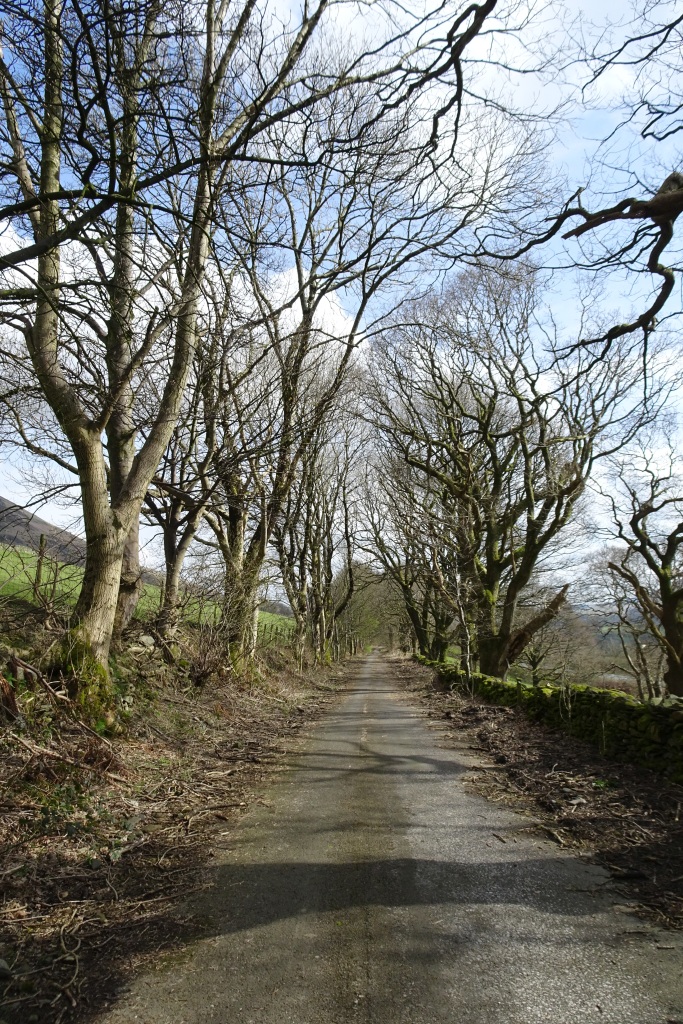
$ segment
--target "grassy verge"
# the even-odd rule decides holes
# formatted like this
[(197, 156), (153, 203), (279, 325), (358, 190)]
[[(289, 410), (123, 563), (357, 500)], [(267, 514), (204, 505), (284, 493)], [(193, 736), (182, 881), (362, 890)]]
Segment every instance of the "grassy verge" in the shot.
[[(82, 567), (63, 563), (46, 556), (39, 564), (39, 555), (31, 550), (0, 545), (0, 607), (20, 601), (37, 608), (52, 608), (59, 613), (66, 615), (75, 604), (80, 590), (83, 574)], [(182, 614), (183, 620), (191, 625), (210, 624), (219, 616), (219, 605), (201, 596), (189, 593), (185, 597)], [(259, 615), (259, 639), (262, 645), (289, 638), (294, 628), (293, 618), (261, 611)], [(161, 591), (159, 586), (144, 583), (135, 616), (138, 621), (148, 622), (154, 619), (160, 607)]]

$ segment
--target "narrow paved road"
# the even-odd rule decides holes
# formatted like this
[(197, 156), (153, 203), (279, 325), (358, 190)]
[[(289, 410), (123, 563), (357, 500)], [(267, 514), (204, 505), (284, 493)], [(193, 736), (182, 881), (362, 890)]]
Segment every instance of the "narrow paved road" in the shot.
[(345, 701), (318, 726), (294, 765), (263, 793), (267, 801), (244, 818), (216, 869), (215, 886), (193, 909), (207, 919), (207, 937), (144, 978), (101, 1020), (107, 1024), (443, 1024), (683, 1024), (683, 937), (658, 931), (624, 910), (605, 872), (533, 836), (528, 819), (464, 791), (463, 777), (474, 761), (464, 750), (444, 749), (422, 718), (392, 687), (391, 667), (374, 657), (367, 659)]

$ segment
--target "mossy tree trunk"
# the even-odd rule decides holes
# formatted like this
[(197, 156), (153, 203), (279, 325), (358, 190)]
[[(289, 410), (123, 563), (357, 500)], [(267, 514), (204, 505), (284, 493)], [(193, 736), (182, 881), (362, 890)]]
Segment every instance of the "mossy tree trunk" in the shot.
[[(116, 225), (118, 245), (110, 291), (112, 315), (104, 341), (109, 381), (98, 413), (90, 394), (85, 399), (72, 372), (65, 368), (70, 357), (68, 345), (62, 350), (65, 311), (61, 306), (60, 215), (61, 165), (63, 67), (61, 5), (55, 0), (47, 0), (44, 9), (44, 104), (39, 159), (40, 166), (39, 203), (30, 216), (36, 242), (45, 244), (36, 264), (37, 300), (32, 324), (25, 329), (26, 344), (41, 388), (71, 447), (76, 466), (62, 465), (77, 474), (81, 488), (86, 538), (86, 561), (83, 582), (75, 612), (75, 624), (65, 643), (64, 665), (93, 663), (101, 680), (108, 679), (108, 657), (117, 614), (122, 566), (135, 570), (128, 595), (124, 593), (119, 617), (123, 625), (134, 609), (140, 579), (137, 570), (137, 526), (142, 500), (175, 424), (195, 343), (199, 295), (208, 253), (208, 226), (212, 208), (214, 170), (204, 163), (197, 172), (191, 228), (177, 314), (172, 357), (146, 442), (136, 451), (130, 416), (132, 274), (131, 254), (133, 229), (127, 195), (122, 196)], [(119, 181), (123, 186), (134, 179), (134, 138), (122, 140)], [(202, 129), (205, 146), (209, 141), (216, 93), (213, 82), (202, 104)], [(16, 153), (24, 153), (17, 120), (9, 120)], [(26, 163), (22, 171), (28, 196), (32, 194), (30, 169)], [(105, 432), (113, 453), (108, 466), (102, 437)], [(12, 109), (5, 95), (6, 110)]]

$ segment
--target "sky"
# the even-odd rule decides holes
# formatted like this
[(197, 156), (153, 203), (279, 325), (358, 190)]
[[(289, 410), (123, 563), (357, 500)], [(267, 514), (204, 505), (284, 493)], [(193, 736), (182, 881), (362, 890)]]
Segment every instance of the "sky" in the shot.
[[(619, 68), (602, 77), (598, 87), (586, 93), (582, 104), (578, 88), (586, 70), (579, 65), (569, 65), (561, 71), (555, 71), (543, 77), (510, 75), (489, 66), (484, 72), (484, 83), (501, 95), (511, 96), (516, 104), (532, 104), (538, 109), (549, 109), (562, 98), (571, 102), (556, 126), (554, 140), (546, 154), (549, 175), (557, 177), (559, 198), (566, 189), (586, 185), (592, 203), (602, 194), (607, 205), (613, 200), (606, 194), (612, 186), (618, 191), (630, 183), (623, 170), (626, 165), (642, 182), (654, 186), (679, 164), (678, 140), (655, 146), (642, 146), (629, 131), (621, 132), (609, 146), (600, 143), (618, 125), (623, 115), (618, 109), (622, 96), (634, 85), (632, 69)], [(596, 26), (627, 17), (629, 8), (615, 0), (595, 0), (590, 4), (568, 0), (540, 5), (528, 0), (517, 8), (533, 12), (531, 33), (550, 47), (565, 37), (566, 26), (570, 27), (571, 36), (576, 39), (581, 32), (592, 36)], [(36, 490), (19, 456), (0, 453), (0, 494), (23, 505), (30, 501)], [(558, 322), (571, 333), (576, 313), (575, 278), (571, 275), (555, 277), (552, 309)], [(622, 276), (615, 276), (608, 282), (606, 305), (628, 309), (630, 303), (638, 304), (644, 286)], [(38, 514), (56, 524), (79, 532), (78, 509), (50, 500), (35, 509)], [(346, 19), (345, 28), (352, 34), (371, 35), (372, 19), (367, 6), (358, 6), (354, 11), (347, 7), (337, 7), (333, 17)], [(551, 266), (578, 256), (577, 242), (555, 243), (544, 251), (543, 257)], [(531, 60), (516, 43), (510, 46), (508, 41), (502, 56), (510, 60)], [(340, 306), (329, 307), (330, 327), (341, 327), (346, 319)], [(271, 8), (284, 16), (298, 5), (279, 0)], [(146, 561), (155, 563), (159, 552), (151, 545)], [(485, 57), (489, 40), (482, 40), (477, 55)], [(566, 58), (572, 50), (568, 44), (558, 49)], [(151, 543), (150, 532), (144, 538)]]

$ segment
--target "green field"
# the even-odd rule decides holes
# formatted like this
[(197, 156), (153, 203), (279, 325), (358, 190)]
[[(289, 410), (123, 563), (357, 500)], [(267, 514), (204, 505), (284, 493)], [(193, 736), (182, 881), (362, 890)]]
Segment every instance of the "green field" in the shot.
[[(31, 550), (0, 545), (0, 610), (5, 603), (22, 600), (37, 607), (53, 607), (57, 610), (66, 612), (76, 604), (84, 570), (78, 566), (67, 565), (49, 557), (44, 558), (38, 582), (38, 554)], [(292, 618), (262, 611), (259, 615), (259, 633), (265, 641), (290, 635), (294, 627)], [(152, 620), (159, 609), (161, 595), (159, 586), (144, 584), (135, 617), (143, 622)], [(218, 615), (218, 607), (214, 602), (191, 596), (184, 607), (184, 619), (193, 623), (209, 620)]]
[(268, 639), (269, 634), (280, 636), (280, 637), (289, 636), (294, 632), (294, 618), (264, 611), (260, 611), (259, 616), (259, 635), (263, 634), (265, 639)]
[(78, 595), (83, 573), (81, 567), (66, 565), (48, 557), (44, 559), (41, 574), (41, 580), (37, 582), (38, 554), (30, 550), (2, 545), (0, 549), (0, 602), (4, 603), (8, 600), (18, 599), (37, 605), (53, 603), (56, 608), (66, 609), (74, 603)]

